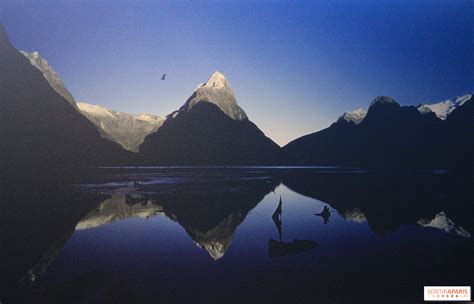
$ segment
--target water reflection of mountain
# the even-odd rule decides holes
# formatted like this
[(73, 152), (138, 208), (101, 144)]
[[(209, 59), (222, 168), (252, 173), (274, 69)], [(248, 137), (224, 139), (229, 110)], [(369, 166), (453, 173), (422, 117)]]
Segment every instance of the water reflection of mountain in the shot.
[(275, 189), (280, 181), (265, 177), (266, 178), (236, 179), (229, 178), (224, 181), (203, 182), (198, 180), (189, 184), (159, 187), (149, 195), (141, 194), (116, 194), (104, 199), (103, 195), (83, 193), (79, 195), (66, 183), (62, 183), (57, 180), (45, 182), (32, 181), (3, 185), (1, 194), (3, 209), (0, 218), (1, 270), (2, 275), (0, 292), (4, 298), (18, 299), (24, 297), (24, 285), (18, 285), (19, 280), (25, 283), (38, 280), (51, 264), (74, 230), (88, 229), (132, 217), (145, 218), (163, 214), (175, 221), (184, 228), (198, 246), (206, 250), (213, 259), (220, 259), (228, 249), (237, 228), (244, 220), (249, 211), (257, 205), (267, 193)]
[[(226, 252), (237, 228), (244, 220), (249, 210), (253, 208), (263, 197), (266, 193), (253, 199), (239, 194), (242, 192), (221, 190), (225, 193), (215, 192), (197, 197), (198, 193), (186, 195), (175, 193), (169, 193), (165, 195), (155, 195), (152, 199), (148, 199), (141, 195), (134, 194), (134, 204), (127, 204), (127, 195), (121, 194), (116, 194), (102, 202), (96, 209), (88, 213), (76, 226), (76, 230), (95, 228), (108, 223), (133, 217), (137, 217), (143, 219), (158, 215), (165, 215), (182, 226), (198, 246), (206, 250), (213, 259), (220, 259)], [(249, 205), (245, 199), (252, 199)]]
[(249, 211), (255, 207), (267, 194), (275, 189), (279, 182), (273, 179), (236, 180), (216, 185), (201, 185), (197, 187), (181, 187), (175, 191), (154, 195), (154, 199), (159, 202), (165, 213), (169, 218), (179, 223), (186, 231), (198, 246), (206, 250), (213, 259), (220, 259), (228, 249), (238, 226), (244, 221)]
[(359, 223), (365, 222), (367, 220), (365, 216), (362, 211), (358, 208), (355, 208), (351, 210), (346, 210), (342, 215), (345, 219), (351, 221)]
[[(116, 194), (105, 200), (94, 210), (88, 213), (76, 226), (77, 230), (92, 228), (115, 221), (133, 217), (146, 218), (160, 214), (164, 215), (181, 225), (197, 245), (207, 251), (214, 260), (221, 259), (230, 246), (237, 227), (244, 221), (248, 212), (256, 206), (263, 198), (267, 194), (275, 189), (279, 181), (269, 178), (241, 179), (227, 179), (223, 181), (216, 181), (203, 183), (197, 182), (177, 186), (154, 189), (149, 195), (141, 194), (126, 195), (122, 194)], [(153, 190), (144, 186), (142, 190), (147, 191)]]
[(46, 272), (51, 265), (56, 259), (61, 250), (65, 244), (70, 238), (73, 234), (73, 231), (69, 231), (65, 234), (61, 238), (53, 243), (41, 257), (39, 261), (18, 281), (24, 285), (35, 282), (39, 278), (40, 278), (42, 274)]
[[(121, 188), (70, 188), (63, 182), (18, 182), (2, 185), (1, 199), (3, 210), (0, 214), (1, 276), (0, 293), (7, 303), (26, 298), (25, 302), (36, 302), (39, 294), (52, 299), (51, 303), (67, 303), (56, 299), (86, 299), (90, 296), (115, 294), (128, 288), (135, 293), (135, 287), (128, 286), (128, 277), (118, 276), (112, 272), (85, 273), (66, 282), (56, 282), (46, 275), (42, 275), (52, 263), (75, 229), (86, 229), (133, 217), (142, 218), (164, 215), (183, 227), (193, 241), (216, 260), (223, 257), (229, 249), (238, 227), (244, 222), (248, 213), (271, 191), (282, 181), (291, 189), (301, 194), (321, 200), (331, 206), (330, 214), (335, 214), (334, 208), (348, 220), (368, 223), (377, 233), (385, 233), (405, 224), (421, 226), (425, 229), (437, 229), (460, 236), (468, 237), (474, 232), (470, 218), (474, 207), (470, 203), (468, 179), (443, 175), (421, 174), (409, 175), (330, 173), (303, 171), (276, 171), (253, 174), (256, 169), (234, 173), (213, 172), (207, 176), (202, 170), (187, 172), (185, 178), (179, 176), (168, 183), (151, 185), (141, 181), (139, 176), (117, 175), (120, 179), (139, 180), (134, 185)], [(368, 248), (362, 258), (350, 253), (326, 257), (327, 244), (318, 248), (314, 241), (288, 238), (269, 240), (267, 245), (269, 257), (287, 257), (298, 264), (299, 258), (288, 256), (315, 249), (314, 255), (321, 255), (331, 270), (326, 272), (319, 262), (310, 267), (302, 264), (285, 273), (280, 284), (275, 282), (273, 270), (262, 274), (269, 283), (261, 291), (260, 296), (267, 297), (269, 289), (274, 297), (305, 292), (308, 298), (316, 291), (328, 291), (329, 298), (343, 290), (352, 295), (365, 286), (375, 286), (385, 291), (386, 286), (397, 286), (399, 281), (410, 276), (411, 282), (434, 284), (440, 281), (455, 285), (469, 275), (463, 271), (472, 256), (472, 239), (445, 237), (441, 235), (446, 242), (433, 242), (433, 246), (400, 246), (395, 240), (392, 247)], [(278, 232), (282, 220), (281, 211), (286, 212), (284, 196), (282, 208), (277, 200), (267, 215), (271, 222), (273, 208), (277, 208), (273, 218)], [(232, 259), (216, 264), (223, 272)], [(26, 283), (35, 281), (26, 288), (17, 284), (22, 277)], [(329, 230), (338, 219), (332, 215), (328, 224)], [(102, 191), (110, 193), (131, 193), (106, 196), (96, 193)], [(380, 273), (391, 275), (380, 283)], [(120, 295), (120, 299), (126, 302), (136, 302)], [(170, 177), (176, 177), (179, 172), (169, 172)], [(157, 292), (165, 294), (172, 291), (163, 289)], [(287, 263), (284, 258), (280, 258), (277, 263)], [(420, 292), (412, 288), (410, 295)], [(178, 275), (172, 279), (182, 282)], [(360, 269), (364, 269), (364, 275), (360, 276)]]
[(348, 220), (359, 222), (367, 220), (370, 227), (377, 233), (382, 234), (396, 230), (401, 225), (418, 225), (421, 219), (434, 219), (442, 212), (454, 226), (459, 227), (466, 233), (472, 233), (474, 226), (471, 216), (474, 212), (472, 202), (472, 193), (469, 186), (470, 177), (416, 172), (399, 174), (395, 173), (366, 173), (362, 174), (350, 173), (327, 174), (312, 172), (294, 171), (283, 175), (283, 183), (292, 190), (306, 196), (314, 198), (329, 204)]
[(44, 271), (55, 257), (82, 217), (100, 201), (100, 197), (76, 197), (71, 193), (71, 189), (68, 185), (70, 178), (64, 175), (57, 179), (50, 176), (18, 176), (2, 180), (0, 195), (0, 201), (2, 209), (0, 216), (0, 259), (3, 263), (0, 263), (0, 293), (3, 297), (8, 299), (8, 295), (20, 292), (16, 283), (23, 278), (29, 281)]
[(472, 235), (461, 227), (457, 225), (449, 218), (447, 216), (445, 212), (441, 212), (432, 219), (421, 219), (416, 223), (423, 227), (427, 227), (439, 229), (444, 231), (448, 233), (453, 233), (457, 235), (469, 238)]
[(144, 218), (148, 218), (156, 215), (163, 214), (162, 208), (142, 194), (115, 194), (105, 200), (94, 210), (90, 212), (83, 218), (80, 221), (76, 226), (76, 230), (79, 230), (93, 228), (112, 222), (125, 219), (132, 217)]

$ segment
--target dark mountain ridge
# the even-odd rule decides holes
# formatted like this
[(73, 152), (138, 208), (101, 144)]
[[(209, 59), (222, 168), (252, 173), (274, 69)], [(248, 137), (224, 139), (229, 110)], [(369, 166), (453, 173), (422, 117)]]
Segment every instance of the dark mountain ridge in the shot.
[(283, 162), (288, 165), (328, 165), (374, 167), (447, 168), (469, 166), (467, 155), (472, 151), (474, 111), (472, 109), (472, 98), (455, 110), (445, 121), (438, 119), (434, 113), (420, 113), (415, 106), (401, 106), (389, 97), (378, 96), (372, 103), (365, 118), (358, 124), (341, 119), (326, 129), (298, 138), (283, 147)]
[(367, 112), (362, 109), (346, 113), (328, 128), (299, 138), (281, 148), (263, 133), (247, 116), (243, 109), (238, 105), (230, 84), (221, 73), (215, 72), (207, 82), (198, 86), (181, 108), (168, 116), (160, 128), (146, 137), (137, 154), (123, 150), (119, 145), (101, 137), (96, 127), (47, 82), (43, 74), (12, 46), (4, 29), (0, 25), (0, 135), (2, 139), (0, 150), (2, 172), (32, 167), (48, 169), (105, 165), (143, 164), (148, 165), (325, 165), (385, 168), (450, 168), (473, 169), (474, 135), (474, 110), (472, 95), (466, 95), (453, 102), (447, 101), (432, 105), (401, 106), (391, 97), (380, 96), (374, 99)]
[(278, 164), (280, 147), (270, 139), (253, 123), (247, 117), (244, 111), (237, 105), (232, 89), (222, 74), (216, 72), (206, 83), (198, 87), (186, 102), (183, 107), (169, 115), (161, 127), (154, 133), (147, 136), (140, 148), (141, 159), (146, 163), (152, 164), (183, 165), (251, 165)]
[(70, 167), (125, 163), (128, 157), (127, 153), (117, 145), (100, 137), (99, 133), (92, 124), (83, 116), (63, 97), (52, 88), (43, 76), (10, 42), (4, 29), (0, 25), (0, 134), (2, 141), (0, 152), (1, 166), (2, 170), (35, 167), (47, 168), (60, 167)]

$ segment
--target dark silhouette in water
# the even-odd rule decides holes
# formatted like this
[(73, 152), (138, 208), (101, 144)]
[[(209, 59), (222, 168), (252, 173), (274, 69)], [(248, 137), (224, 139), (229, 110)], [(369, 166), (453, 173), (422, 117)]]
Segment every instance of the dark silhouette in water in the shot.
[(286, 256), (292, 254), (297, 254), (314, 249), (318, 245), (317, 242), (309, 240), (302, 240), (294, 239), (291, 243), (273, 240), (271, 238), (268, 242), (268, 253), (270, 258), (274, 258)]
[[(58, 254), (75, 230), (97, 227), (106, 223), (131, 217), (165, 215), (182, 226), (192, 239), (216, 260), (222, 257), (230, 246), (236, 229), (245, 219), (248, 213), (252, 209), (270, 192), (280, 183), (278, 179), (263, 179), (257, 178), (248, 180), (232, 179), (224, 181), (218, 178), (203, 185), (200, 181), (171, 186), (159, 187), (140, 184), (146, 190), (160, 190), (153, 193), (137, 193), (115, 194), (108, 198), (102, 194), (71, 194), (72, 184), (81, 184), (94, 178), (86, 176), (81, 179), (68, 180), (64, 177), (50, 181), (45, 177), (39, 176), (35, 180), (15, 179), (5, 182), (0, 178), (0, 202), (4, 210), (0, 215), (0, 243), (2, 247), (0, 257), (5, 263), (0, 264), (0, 293), (4, 299), (27, 303), (37, 298), (39, 303), (64, 303), (77, 302), (84, 297), (88, 300), (104, 292), (108, 292), (122, 282), (115, 280), (103, 282), (105, 288), (101, 285), (87, 286), (88, 295), (84, 295), (83, 284), (69, 281), (41, 282), (42, 276), (54, 262)], [(201, 169), (199, 175), (204, 178), (215, 176), (215, 169)], [(246, 176), (259, 177), (260, 173), (253, 173)], [(228, 172), (224, 169), (218, 169), (218, 173)], [(133, 189), (134, 184), (128, 184), (129, 189)], [(239, 189), (239, 191), (228, 191), (228, 189)], [(89, 222), (98, 226), (87, 226)], [(113, 172), (122, 172), (122, 168)]]
[(272, 216), (272, 219), (278, 231), (279, 237), (279, 241), (271, 239), (268, 242), (268, 253), (271, 258), (282, 257), (291, 254), (296, 254), (313, 249), (317, 246), (316, 242), (309, 240), (299, 240), (295, 239), (290, 243), (282, 241), (282, 200), (280, 195), (279, 203)]
[(319, 216), (321, 216), (323, 218), (324, 222), (324, 224), (327, 224), (329, 221), (330, 214), (330, 210), (328, 206), (324, 206), (323, 210), (321, 210), (323, 211), (314, 215)]
[(0, 257), (2, 261), (0, 265), (0, 293), (4, 299), (14, 299), (25, 296), (24, 285), (32, 282), (51, 265), (62, 247), (72, 234), (77, 223), (92, 209), (100, 202), (101, 197), (72, 196), (69, 184), (75, 182), (68, 176), (54, 177), (50, 175), (40, 175), (36, 176), (9, 176), (9, 180), (0, 178), (0, 205), (3, 211), (0, 215), (0, 242), (1, 246)]
[(273, 221), (278, 231), (279, 237), (280, 242), (282, 238), (282, 217), (281, 219), (282, 211), (282, 204), (281, 195), (280, 198), (279, 203), (277, 208), (274, 212), (272, 216)]
[[(128, 173), (135, 178), (135, 173), (150, 171), (141, 169), (121, 169), (93, 170), (102, 174), (85, 177), (99, 183), (99, 188), (92, 193), (88, 188), (75, 194), (62, 178), (56, 183), (46, 183), (45, 178), (40, 178), (36, 188), (34, 181), (16, 181), (10, 175), (8, 184), (0, 179), (0, 200), (3, 204), (0, 223), (1, 264), (0, 293), (6, 302), (19, 303), (123, 303), (186, 302), (212, 297), (266, 302), (270, 294), (275, 303), (290, 301), (295, 295), (304, 302), (317, 297), (324, 303), (356, 303), (364, 301), (359, 293), (364, 286), (373, 285), (374, 294), (383, 299), (392, 299), (392, 294), (387, 295), (387, 284), (397, 287), (391, 291), (400, 292), (400, 296), (390, 303), (419, 303), (419, 282), (453, 284), (469, 281), (474, 246), (471, 238), (450, 237), (442, 238), (443, 242), (433, 242), (428, 238), (424, 244), (398, 243), (397, 238), (382, 239), (387, 246), (364, 250), (358, 255), (349, 250), (331, 251), (333, 245), (325, 241), (324, 252), (308, 251), (320, 245), (312, 241), (298, 240), (260, 242), (257, 249), (248, 251), (250, 255), (240, 255), (241, 251), (256, 245), (241, 237), (234, 248), (230, 247), (233, 236), (249, 212), (282, 181), (305, 196), (314, 197), (349, 220), (360, 216), (361, 222), (366, 221), (375, 232), (394, 231), (399, 225), (410, 225), (413, 231), (419, 231), (414, 227), (420, 219), (432, 220), (442, 209), (456, 223), (472, 233), (472, 191), (468, 186), (472, 179), (465, 177), (458, 179), (440, 174), (413, 174), (395, 175), (316, 172), (312, 169), (284, 171), (230, 168), (159, 169), (159, 178), (192, 176), (196, 180), (184, 183), (157, 185), (142, 183), (139, 188), (146, 195), (142, 195), (128, 182), (129, 192), (123, 192), (122, 186), (111, 187), (120, 190), (119, 198), (106, 198), (102, 185), (104, 173), (112, 181), (125, 179), (114, 173)], [(182, 257), (199, 256), (199, 252), (184, 252), (176, 247), (176, 256), (169, 258), (177, 263), (155, 276), (151, 271), (136, 270), (137, 276), (122, 274), (120, 264), (117, 273), (108, 267), (98, 269), (71, 265), (71, 256), (59, 256), (58, 263), (52, 264), (64, 243), (75, 229), (83, 229), (94, 216), (98, 224), (110, 223), (110, 219), (123, 219), (138, 215), (164, 214), (181, 225), (191, 238), (217, 260), (229, 249), (234, 250), (224, 262), (210, 268), (207, 259), (188, 272), (193, 278), (203, 278), (192, 283), (177, 270), (188, 266)], [(234, 286), (236, 276), (225, 275), (236, 265), (227, 263), (237, 256), (245, 263), (255, 254), (260, 254), (263, 248), (272, 260), (267, 269), (255, 268), (251, 263), (236, 278), (247, 285)], [(147, 248), (138, 247), (134, 257), (146, 259)], [(25, 274), (31, 287), (16, 286)], [(125, 204), (127, 194), (137, 201), (133, 208)], [(95, 255), (85, 255), (84, 261), (94, 267)], [(294, 232), (315, 233), (297, 224)], [(117, 248), (118, 258), (110, 257), (111, 261), (119, 263), (122, 249)], [(50, 265), (54, 268), (50, 275), (42, 275)], [(267, 221), (274, 213), (272, 208), (267, 210)], [(142, 197), (147, 200), (147, 207), (140, 207)], [(57, 276), (56, 271), (65, 272), (67, 277)], [(381, 281), (380, 273), (391, 273)], [(169, 243), (157, 237), (156, 242), (164, 241), (163, 248)], [(311, 211), (306, 217), (315, 220)], [(407, 284), (398, 284), (403, 279), (408, 280)], [(238, 177), (230, 180), (222, 175)], [(260, 283), (254, 287), (256, 275)], [(78, 248), (82, 252), (87, 252), (88, 248)], [(272, 259), (289, 255), (287, 259)], [(154, 268), (165, 264), (156, 262)], [(70, 181), (76, 184), (85, 184), (80, 181)], [(199, 295), (190, 296), (199, 289)], [(282, 213), (275, 218), (282, 220)], [(132, 265), (133, 261), (122, 266)]]
[[(242, 181), (237, 179), (223, 182), (209, 182), (205, 185), (182, 185), (174, 190), (169, 188), (165, 193), (152, 194), (151, 198), (163, 208), (165, 215), (182, 226), (192, 239), (215, 260), (222, 258), (230, 246), (237, 228), (245, 219), (248, 213), (263, 199), (265, 195), (274, 190), (279, 181), (275, 180), (262, 180)], [(229, 191), (229, 189), (239, 189), (239, 191)]]

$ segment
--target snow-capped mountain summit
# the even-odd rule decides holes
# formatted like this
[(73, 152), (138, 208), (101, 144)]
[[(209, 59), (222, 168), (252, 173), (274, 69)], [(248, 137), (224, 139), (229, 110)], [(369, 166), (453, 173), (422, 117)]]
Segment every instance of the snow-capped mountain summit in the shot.
[(79, 111), (91, 121), (99, 130), (104, 138), (107, 138), (120, 144), (124, 149), (135, 152), (138, 152), (139, 146), (147, 135), (157, 130), (163, 123), (164, 119), (159, 116), (147, 114), (132, 114), (115, 111), (107, 108), (82, 102), (78, 102), (77, 104)]
[(424, 114), (430, 112), (434, 112), (439, 119), (444, 120), (457, 108), (461, 106), (473, 96), (471, 94), (467, 94), (462, 96), (455, 98), (432, 104), (422, 104), (417, 107), (420, 113)]
[(367, 110), (360, 108), (355, 110), (346, 112), (338, 119), (338, 121), (342, 120), (353, 123), (356, 125), (360, 124), (367, 114)]
[(162, 126), (155, 132), (147, 136), (140, 148), (141, 157), (146, 162), (152, 164), (211, 165), (272, 164), (278, 161), (280, 147), (270, 139), (252, 122), (248, 119), (245, 113), (237, 103), (235, 96), (228, 82), (221, 73), (215, 72), (206, 83), (199, 85), (181, 108), (167, 116)]
[(237, 103), (234, 93), (229, 83), (226, 79), (224, 75), (217, 71), (210, 76), (207, 82), (199, 85), (181, 108), (180, 108), (178, 113), (173, 113), (170, 115), (174, 116), (180, 112), (185, 112), (191, 110), (196, 105), (201, 102), (208, 102), (217, 106), (228, 116), (234, 120), (244, 120), (248, 119), (247, 116), (243, 110)]
[(377, 96), (371, 103), (370, 105), (371, 107), (377, 104), (398, 104), (392, 97), (386, 96)]
[(68, 101), (72, 105), (76, 108), (74, 97), (70, 93), (65, 87), (58, 74), (53, 68), (53, 67), (49, 65), (48, 61), (42, 57), (37, 51), (30, 53), (24, 51), (20, 51), (30, 62), (30, 63), (40, 71), (41, 71), (44, 77), (53, 89)]

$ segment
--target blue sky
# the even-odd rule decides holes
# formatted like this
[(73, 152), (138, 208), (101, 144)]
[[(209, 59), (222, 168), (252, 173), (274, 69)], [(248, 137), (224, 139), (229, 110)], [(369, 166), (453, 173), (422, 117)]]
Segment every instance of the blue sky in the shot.
[[(300, 136), (326, 127), (345, 111), (367, 106), (376, 95), (390, 95), (402, 104), (439, 101), (474, 91), (474, 1), (468, 1), (225, 1), (87, 1), (3, 1), (0, 5), (0, 19), (17, 49), (40, 52), (59, 73), (63, 81), (76, 99), (126, 112), (166, 115), (179, 107), (199, 83), (204, 82), (216, 69), (224, 74), (234, 89), (238, 101), (249, 117), (270, 137), (281, 145)], [(162, 73), (168, 73), (167, 81), (159, 81)]]

